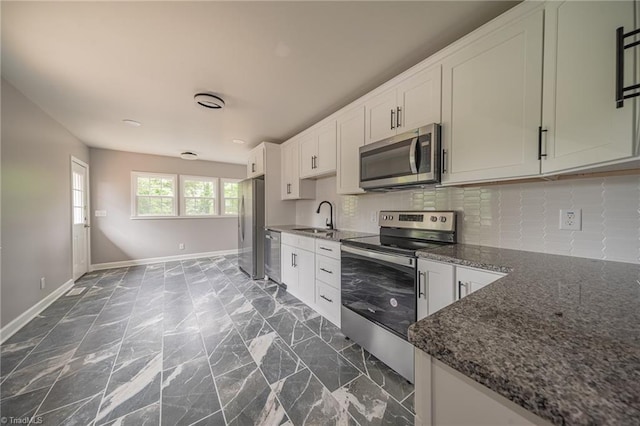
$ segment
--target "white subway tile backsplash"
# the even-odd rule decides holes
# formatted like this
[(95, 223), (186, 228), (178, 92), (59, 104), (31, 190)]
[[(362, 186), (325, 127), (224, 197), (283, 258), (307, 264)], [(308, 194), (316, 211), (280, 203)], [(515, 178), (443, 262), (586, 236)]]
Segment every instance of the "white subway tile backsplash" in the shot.
[[(401, 210), (455, 210), (459, 212), (459, 242), (591, 258), (640, 263), (640, 176), (617, 176), (613, 177), (498, 185), (483, 187), (413, 189), (401, 192), (366, 194), (355, 196), (339, 196), (335, 194), (336, 182), (335, 177), (321, 179), (316, 182), (317, 200), (296, 201), (297, 223), (323, 227), (327, 213), (324, 209), (319, 216), (314, 212), (321, 200), (331, 201), (336, 208), (336, 224), (337, 228), (376, 233), (379, 225), (371, 221), (371, 213), (386, 209)], [(559, 230), (559, 209), (582, 208), (582, 231)]]

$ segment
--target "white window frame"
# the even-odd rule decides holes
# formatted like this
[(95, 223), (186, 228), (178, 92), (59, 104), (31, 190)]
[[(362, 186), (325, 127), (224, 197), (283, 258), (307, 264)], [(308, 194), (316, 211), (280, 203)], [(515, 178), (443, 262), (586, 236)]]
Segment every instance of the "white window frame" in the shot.
[[(187, 175), (180, 175), (180, 217), (187, 218), (211, 218), (220, 216), (220, 192), (221, 190), (220, 179), (217, 177), (199, 176)], [(185, 197), (185, 182), (186, 180), (206, 182), (212, 182), (214, 185), (214, 215), (188, 215), (186, 211), (186, 205), (185, 198), (195, 198), (193, 197)]]
[[(154, 219), (159, 218), (172, 218), (178, 216), (178, 195), (179, 195), (177, 182), (177, 174), (172, 174), (148, 172), (131, 171), (131, 214), (132, 218)], [(173, 182), (173, 187), (172, 206), (173, 214), (169, 215), (139, 215), (137, 209), (137, 198), (138, 200), (137, 187), (138, 177), (157, 177), (171, 179)]]
[[(219, 211), (220, 216), (227, 217), (237, 217), (239, 214), (225, 214), (224, 211), (225, 202), (224, 191), (224, 183), (239, 183), (242, 179), (226, 178), (220, 178), (219, 193), (220, 193), (219, 206), (220, 210)], [(238, 199), (239, 201), (239, 196)]]

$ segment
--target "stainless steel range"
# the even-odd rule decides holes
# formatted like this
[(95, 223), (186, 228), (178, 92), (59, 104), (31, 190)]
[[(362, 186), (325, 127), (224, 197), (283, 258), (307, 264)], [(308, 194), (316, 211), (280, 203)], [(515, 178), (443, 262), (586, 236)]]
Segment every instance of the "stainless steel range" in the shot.
[(456, 213), (452, 211), (381, 211), (379, 215), (380, 235), (343, 240), (341, 251), (341, 312), (342, 332), (410, 381), (414, 383), (414, 357), (413, 347), (407, 340), (408, 326), (416, 321), (417, 289), (417, 250), (438, 247), (456, 242)]

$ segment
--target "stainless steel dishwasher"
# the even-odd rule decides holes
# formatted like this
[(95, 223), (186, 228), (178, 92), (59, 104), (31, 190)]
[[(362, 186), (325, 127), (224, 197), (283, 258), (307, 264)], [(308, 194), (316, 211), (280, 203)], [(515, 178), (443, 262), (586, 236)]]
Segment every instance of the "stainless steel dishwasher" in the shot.
[(270, 279), (278, 284), (282, 284), (281, 277), (281, 232), (270, 230), (266, 230), (265, 235), (265, 242), (264, 247), (265, 253), (264, 257), (265, 261), (265, 275)]

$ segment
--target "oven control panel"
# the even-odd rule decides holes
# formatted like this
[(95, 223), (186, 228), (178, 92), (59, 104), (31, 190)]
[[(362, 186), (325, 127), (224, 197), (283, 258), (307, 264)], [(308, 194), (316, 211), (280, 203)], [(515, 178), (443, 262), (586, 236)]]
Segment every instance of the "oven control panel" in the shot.
[(379, 216), (379, 225), (382, 227), (387, 227), (413, 229), (455, 232), (456, 228), (456, 211), (380, 211)]

